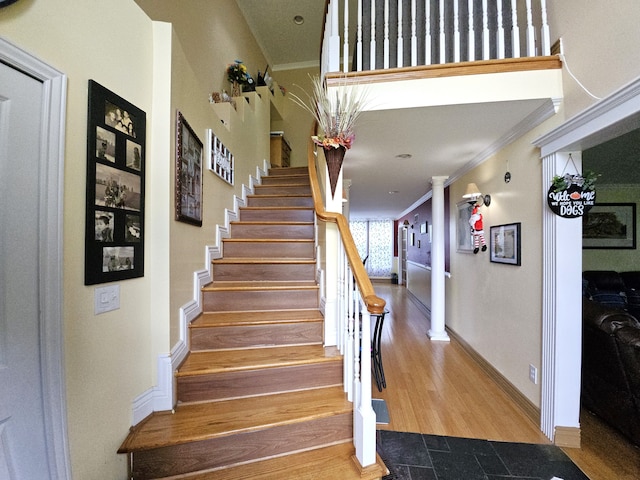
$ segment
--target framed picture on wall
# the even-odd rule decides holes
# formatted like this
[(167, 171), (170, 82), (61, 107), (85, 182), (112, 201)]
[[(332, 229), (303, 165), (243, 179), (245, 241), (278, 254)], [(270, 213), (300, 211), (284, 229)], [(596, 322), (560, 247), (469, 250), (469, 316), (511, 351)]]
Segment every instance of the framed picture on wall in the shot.
[(180, 111), (177, 111), (176, 134), (176, 220), (202, 227), (202, 203), (203, 199), (202, 184), (202, 169), (203, 145)]
[(457, 252), (470, 253), (473, 251), (473, 240), (471, 231), (471, 227), (469, 223), (473, 207), (468, 202), (464, 201), (457, 204), (458, 215), (457, 216), (456, 232)]
[(85, 235), (85, 285), (97, 284), (144, 276), (145, 157), (146, 113), (93, 80), (89, 80), (88, 88), (87, 169)]
[(206, 146), (205, 151), (208, 156), (208, 168), (220, 178), (231, 185), (234, 184), (234, 166), (235, 161), (234, 156), (222, 142), (221, 139), (214, 134), (212, 129), (207, 129), (206, 134)]
[(596, 203), (583, 217), (583, 249), (636, 249), (636, 203)]
[(519, 266), (521, 265), (521, 223), (504, 224), (490, 227), (490, 261), (496, 263), (501, 263)]

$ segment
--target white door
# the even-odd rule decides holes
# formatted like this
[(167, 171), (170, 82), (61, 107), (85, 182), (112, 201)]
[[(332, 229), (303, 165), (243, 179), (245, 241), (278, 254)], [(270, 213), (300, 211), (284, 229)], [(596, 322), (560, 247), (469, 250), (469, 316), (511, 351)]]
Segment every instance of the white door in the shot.
[(43, 381), (41, 360), (40, 283), (40, 214), (40, 161), (43, 90), (42, 82), (0, 63), (0, 479), (52, 479), (49, 469), (45, 427)]

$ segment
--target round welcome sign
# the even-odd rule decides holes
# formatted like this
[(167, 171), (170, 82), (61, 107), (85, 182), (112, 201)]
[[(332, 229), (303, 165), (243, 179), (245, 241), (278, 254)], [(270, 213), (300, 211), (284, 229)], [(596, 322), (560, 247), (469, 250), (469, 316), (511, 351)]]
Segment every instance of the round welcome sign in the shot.
[(583, 177), (578, 175), (568, 175), (561, 178), (563, 182), (557, 177), (556, 177), (547, 194), (547, 202), (550, 208), (555, 214), (565, 218), (574, 218), (583, 216), (595, 203), (596, 193), (592, 182), (585, 182)]

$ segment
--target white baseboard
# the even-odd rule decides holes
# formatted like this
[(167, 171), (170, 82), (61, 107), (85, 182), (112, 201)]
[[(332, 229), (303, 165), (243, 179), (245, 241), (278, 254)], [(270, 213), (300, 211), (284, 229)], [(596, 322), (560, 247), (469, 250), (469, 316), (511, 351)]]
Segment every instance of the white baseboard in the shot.
[(188, 325), (202, 313), (201, 291), (204, 286), (212, 281), (212, 259), (222, 258), (222, 247), (223, 239), (230, 236), (230, 223), (238, 218), (240, 208), (246, 205), (246, 197), (254, 192), (254, 186), (261, 183), (261, 178), (267, 174), (269, 167), (269, 163), (263, 159), (263, 168), (256, 167), (256, 176), (249, 176), (249, 186), (242, 184), (242, 199), (234, 195), (234, 211), (225, 209), (225, 226), (216, 225), (216, 234), (215, 245), (205, 246), (205, 269), (194, 272), (193, 299), (188, 302), (180, 308), (180, 339), (174, 346), (169, 354), (160, 354), (157, 359), (157, 385), (150, 388), (134, 399), (132, 403), (132, 425), (136, 425), (155, 411), (171, 411), (176, 403), (175, 380), (174, 373), (187, 356), (189, 350), (188, 337)]

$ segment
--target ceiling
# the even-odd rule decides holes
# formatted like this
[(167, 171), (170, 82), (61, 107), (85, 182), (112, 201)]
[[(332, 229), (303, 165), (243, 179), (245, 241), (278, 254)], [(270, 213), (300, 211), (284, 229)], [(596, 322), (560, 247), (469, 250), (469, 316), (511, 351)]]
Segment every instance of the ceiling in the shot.
[[(347, 152), (343, 166), (345, 178), (351, 180), (349, 195), (350, 217), (354, 219), (396, 219), (407, 213), (426, 197), (431, 189), (430, 181), (433, 176), (456, 176), (469, 169), (513, 134), (513, 128), (531, 116), (547, 99), (491, 102), (385, 110), (364, 113), (358, 124), (353, 148)], [(325, 2), (321, 0), (236, 0), (273, 70), (318, 65)], [(611, 160), (611, 156), (598, 151), (598, 161)], [(304, 16), (304, 23), (298, 26), (293, 20), (296, 15)], [(591, 168), (602, 171), (603, 165), (594, 164)], [(397, 157), (409, 153), (409, 158)]]

